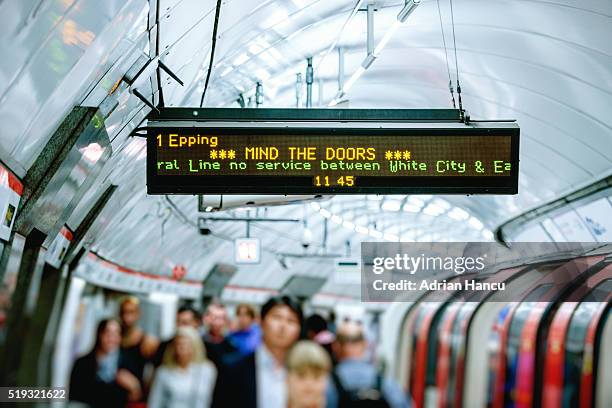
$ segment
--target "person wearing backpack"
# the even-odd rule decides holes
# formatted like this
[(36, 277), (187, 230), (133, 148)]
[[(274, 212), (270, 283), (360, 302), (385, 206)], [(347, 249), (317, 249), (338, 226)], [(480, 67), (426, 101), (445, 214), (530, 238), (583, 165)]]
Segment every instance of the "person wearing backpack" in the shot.
[(362, 326), (353, 322), (345, 322), (338, 327), (335, 341), (331, 347), (338, 362), (331, 375), (331, 379), (327, 392), (327, 408), (354, 408), (358, 407), (379, 408), (406, 408), (410, 407), (408, 400), (398, 383), (389, 378), (385, 378), (374, 365), (365, 360), (367, 345)]

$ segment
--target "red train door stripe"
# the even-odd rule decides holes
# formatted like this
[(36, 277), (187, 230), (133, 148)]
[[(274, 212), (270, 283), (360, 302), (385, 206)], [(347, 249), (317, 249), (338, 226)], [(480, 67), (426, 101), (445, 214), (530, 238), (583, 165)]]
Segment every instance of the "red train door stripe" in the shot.
[(427, 343), (429, 330), (434, 316), (437, 309), (430, 306), (425, 313), (427, 313), (422, 322), (420, 327), (415, 327), (415, 330), (418, 330), (417, 342), (414, 354), (415, 362), (414, 372), (411, 374), (412, 382), (412, 394), (416, 408), (423, 408), (424, 406), (425, 385), (427, 366)]
[(543, 384), (542, 403), (544, 407), (560, 407), (562, 402), (563, 389), (564, 385), (564, 373), (565, 341), (568, 328), (573, 314), (579, 302), (564, 302), (556, 313), (549, 329), (547, 341)]
[(451, 343), (452, 329), (455, 318), (460, 308), (461, 304), (453, 303), (450, 307), (442, 326), (440, 329), (439, 340), (438, 354), (436, 372), (436, 383), (438, 391), (438, 406), (442, 408), (447, 407), (447, 391), (449, 380), (451, 360)]
[(590, 408), (593, 404), (593, 380), (594, 376), (593, 372), (596, 335), (598, 324), (606, 308), (606, 303), (602, 303), (596, 311), (588, 327), (585, 342), (582, 373), (580, 385), (580, 389), (579, 404), (580, 408)]

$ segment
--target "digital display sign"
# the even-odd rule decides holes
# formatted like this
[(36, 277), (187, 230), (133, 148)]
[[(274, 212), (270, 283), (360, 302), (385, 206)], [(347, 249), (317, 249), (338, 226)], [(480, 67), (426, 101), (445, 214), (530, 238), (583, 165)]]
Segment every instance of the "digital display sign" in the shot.
[(431, 126), (424, 124), (378, 126), (374, 124), (353, 126), (349, 123), (335, 126), (324, 124), (317, 126), (301, 123), (288, 125), (219, 123), (199, 123), (195, 126), (178, 126), (170, 122), (160, 126), (153, 121), (147, 129), (148, 144), (147, 183), (149, 194), (338, 194), (346, 193), (415, 194), (421, 193), (466, 194), (478, 193), (516, 194), (518, 187), (518, 163), (519, 129), (517, 125), (467, 126)]

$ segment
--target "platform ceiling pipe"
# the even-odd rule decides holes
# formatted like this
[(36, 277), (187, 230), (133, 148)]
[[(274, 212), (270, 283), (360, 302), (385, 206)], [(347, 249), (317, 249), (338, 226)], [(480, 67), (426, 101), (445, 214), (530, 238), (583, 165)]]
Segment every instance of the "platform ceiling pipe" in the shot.
[(369, 3), (367, 6), (367, 45), (367, 55), (372, 55), (374, 51), (374, 13), (375, 9), (374, 4)]
[(306, 81), (307, 87), (306, 107), (311, 109), (312, 105), (312, 87), (314, 76), (314, 71), (312, 63), (312, 57), (308, 57), (307, 60)]
[(302, 92), (302, 74), (297, 72), (296, 77), (295, 91), (296, 93), (296, 108), (300, 108), (301, 106)]
[(257, 82), (256, 87), (256, 94), (255, 98), (256, 106), (258, 108), (263, 104), (264, 96), (263, 86), (262, 82)]

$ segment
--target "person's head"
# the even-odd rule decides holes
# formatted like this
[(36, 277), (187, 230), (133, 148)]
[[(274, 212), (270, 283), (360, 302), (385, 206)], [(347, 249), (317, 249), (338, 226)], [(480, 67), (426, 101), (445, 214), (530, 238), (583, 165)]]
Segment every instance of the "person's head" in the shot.
[(173, 340), (169, 345), (166, 350), (163, 357), (163, 364), (170, 367), (185, 367), (192, 363), (197, 363), (205, 360), (205, 352), (204, 345), (196, 329), (188, 326), (182, 326), (177, 328), (177, 332)]
[(251, 305), (245, 304), (239, 304), (236, 309), (237, 330), (246, 330), (251, 327), (255, 320), (256, 314), (255, 309)]
[(286, 359), (288, 400), (290, 408), (311, 407), (323, 407), (325, 403), (324, 397), (327, 384), (327, 379), (331, 369), (331, 361), (327, 352), (321, 346), (311, 341), (303, 340), (296, 343), (290, 350)]
[(263, 306), (261, 310), (261, 324), (263, 335), (262, 334), (263, 341), (268, 348), (272, 348), (288, 350), (298, 339), (300, 335), (302, 322), (302, 309), (298, 302), (292, 298), (287, 296), (277, 296), (269, 299)]
[(305, 330), (307, 338), (312, 340), (319, 333), (327, 330), (327, 323), (321, 315), (317, 314), (313, 314), (307, 318), (304, 323)]
[(367, 346), (366, 340), (364, 334), (362, 325), (350, 321), (341, 324), (337, 329), (336, 340), (332, 345), (332, 349), (335, 355), (338, 360), (351, 359), (360, 359), (364, 356)]
[(217, 303), (211, 303), (207, 308), (206, 313), (203, 320), (209, 333), (213, 335), (218, 336), (223, 335), (227, 326), (228, 322), (227, 311), (224, 305)]
[(331, 310), (329, 313), (328, 318), (328, 320), (327, 318), (329, 324), (335, 324), (336, 319), (336, 315), (334, 310)]
[(138, 298), (134, 296), (126, 296), (121, 300), (119, 310), (119, 316), (121, 321), (121, 325), (125, 328), (131, 328), (135, 326), (140, 318), (140, 303)]
[(121, 341), (121, 325), (116, 319), (104, 319), (98, 323), (96, 334), (96, 339), (94, 349), (97, 353), (107, 354), (116, 350), (119, 348)]
[(200, 320), (198, 312), (194, 308), (187, 306), (183, 306), (178, 309), (176, 316), (176, 328), (183, 327), (192, 327), (197, 329), (199, 326), (199, 320)]

